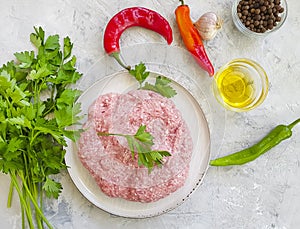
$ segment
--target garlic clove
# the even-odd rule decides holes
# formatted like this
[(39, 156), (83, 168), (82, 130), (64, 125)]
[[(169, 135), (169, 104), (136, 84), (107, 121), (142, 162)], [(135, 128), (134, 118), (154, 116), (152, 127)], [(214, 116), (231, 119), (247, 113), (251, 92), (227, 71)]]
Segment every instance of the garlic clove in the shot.
[(213, 12), (208, 12), (204, 14), (193, 24), (198, 31), (200, 35), (203, 40), (212, 40), (216, 35), (219, 29), (223, 28), (222, 27), (223, 22), (221, 18), (217, 16), (218, 15)]

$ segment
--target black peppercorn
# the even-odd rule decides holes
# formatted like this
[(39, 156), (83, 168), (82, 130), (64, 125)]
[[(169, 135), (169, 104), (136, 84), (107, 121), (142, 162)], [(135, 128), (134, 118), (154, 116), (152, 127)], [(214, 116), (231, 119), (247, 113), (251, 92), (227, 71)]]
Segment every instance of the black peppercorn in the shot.
[(267, 6), (261, 6), (260, 10), (262, 11), (260, 12), (265, 12), (267, 8), (265, 7)]

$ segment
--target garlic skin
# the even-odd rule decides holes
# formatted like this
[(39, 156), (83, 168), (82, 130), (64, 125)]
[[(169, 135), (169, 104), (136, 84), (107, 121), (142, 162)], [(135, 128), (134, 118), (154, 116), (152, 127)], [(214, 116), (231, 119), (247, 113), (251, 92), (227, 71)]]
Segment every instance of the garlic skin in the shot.
[(198, 31), (200, 35), (203, 40), (212, 40), (216, 35), (219, 29), (221, 29), (223, 22), (215, 13), (211, 12), (208, 12), (204, 14), (193, 24)]

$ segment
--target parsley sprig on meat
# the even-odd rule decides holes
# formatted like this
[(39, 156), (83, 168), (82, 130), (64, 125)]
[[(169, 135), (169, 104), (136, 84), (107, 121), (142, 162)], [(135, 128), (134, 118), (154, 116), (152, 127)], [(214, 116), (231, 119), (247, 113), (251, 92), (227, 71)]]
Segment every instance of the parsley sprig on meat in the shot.
[[(129, 72), (138, 81), (140, 85), (140, 89), (149, 90), (153, 91), (167, 98), (171, 98), (177, 94), (176, 91), (168, 84), (172, 82), (169, 78), (162, 76), (160, 76), (156, 77), (156, 80), (154, 85), (147, 82), (145, 82), (150, 73), (151, 72), (146, 71), (146, 67), (144, 63), (143, 64), (142, 62), (137, 65), (135, 65), (134, 69), (130, 69)], [(144, 85), (142, 84), (145, 83)]]
[(161, 166), (163, 162), (163, 157), (171, 156), (171, 154), (167, 151), (152, 150), (151, 148), (154, 144), (153, 141), (153, 137), (150, 133), (146, 131), (146, 127), (145, 125), (141, 125), (138, 129), (136, 133), (133, 135), (122, 134), (116, 133), (108, 133), (98, 132), (99, 137), (100, 136), (118, 136), (125, 137), (127, 141), (130, 150), (132, 154), (132, 158), (134, 159), (135, 155), (136, 152), (138, 156), (138, 165), (143, 165), (148, 168), (148, 170), (150, 173), (155, 165)]
[[(150, 173), (155, 165), (160, 166), (163, 164), (163, 157), (172, 156), (168, 151), (153, 150), (150, 148), (154, 145), (153, 141), (153, 137), (150, 133), (145, 131), (147, 126), (141, 125), (137, 131), (135, 135), (129, 135), (117, 133), (98, 133), (99, 136), (121, 136), (126, 138), (130, 150), (134, 159), (135, 152), (137, 153), (138, 159), (138, 165), (143, 165), (148, 168), (148, 170)], [(168, 78), (163, 76), (157, 76), (156, 79), (155, 84), (150, 84), (149, 82), (145, 82), (150, 74), (150, 72), (146, 70), (145, 64), (142, 61), (133, 68), (130, 67), (126, 68), (129, 72), (139, 83), (139, 89), (150, 90), (162, 95), (167, 98), (171, 98), (177, 94), (175, 90), (169, 85), (172, 81)]]
[(74, 103), (80, 94), (78, 90), (68, 87), (79, 79), (82, 75), (75, 69), (76, 57), (71, 55), (73, 45), (68, 37), (64, 38), (61, 46), (58, 34), (46, 37), (44, 30), (40, 27), (34, 28), (35, 32), (30, 35), (30, 40), (37, 50), (15, 53), (16, 61), (11, 61), (3, 65), (0, 70), (0, 170), (11, 177), (10, 191), (8, 198), (8, 208), (11, 204), (13, 189), (17, 192), (21, 204), (22, 220), (22, 228), (26, 228), (26, 218), (28, 228), (44, 228), (44, 223), (49, 228), (53, 228), (43, 213), (43, 196), (58, 198), (63, 186), (52, 176), (67, 168), (64, 160), (66, 143), (65, 136), (75, 141), (79, 136), (79, 131), (65, 129), (79, 121), (80, 104)]

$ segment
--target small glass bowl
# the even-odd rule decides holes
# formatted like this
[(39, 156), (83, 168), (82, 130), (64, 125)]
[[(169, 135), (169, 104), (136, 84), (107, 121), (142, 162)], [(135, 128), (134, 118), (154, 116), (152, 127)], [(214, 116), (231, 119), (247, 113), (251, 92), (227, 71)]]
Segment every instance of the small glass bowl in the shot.
[(288, 12), (288, 8), (286, 0), (280, 0), (281, 3), (280, 4), (284, 9), (284, 10), (279, 16), (281, 17), (281, 21), (277, 23), (277, 25), (273, 27), (274, 28), (270, 30), (266, 30), (266, 32), (262, 33), (260, 33), (252, 31), (245, 26), (241, 21), (239, 17), (238, 18), (237, 7), (238, 5), (241, 0), (234, 0), (233, 6), (232, 9), (232, 15), (233, 21), (238, 30), (248, 37), (252, 38), (256, 38), (265, 37), (271, 33), (272, 33), (282, 27), (287, 17)]
[(255, 108), (261, 104), (265, 99), (267, 95), (269, 88), (269, 83), (267, 75), (263, 68), (256, 62), (252, 60), (244, 58), (239, 58), (231, 61), (220, 68), (214, 76), (214, 80), (212, 86), (213, 93), (218, 102), (222, 105), (229, 110), (238, 112), (242, 112), (251, 110)]

